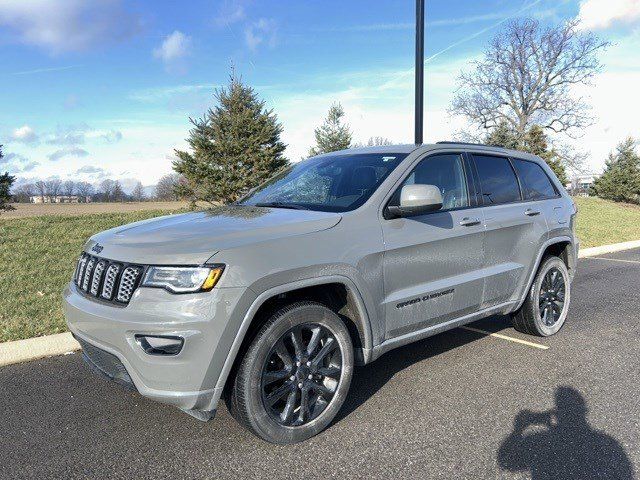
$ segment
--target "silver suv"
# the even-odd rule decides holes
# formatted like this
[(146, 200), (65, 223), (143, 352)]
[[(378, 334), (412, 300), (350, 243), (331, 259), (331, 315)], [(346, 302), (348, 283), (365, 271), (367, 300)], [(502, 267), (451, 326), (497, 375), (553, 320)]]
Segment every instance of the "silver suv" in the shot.
[(84, 358), (95, 370), (155, 400), (174, 405), (202, 421), (212, 419), (223, 393), (232, 414), (249, 430), (269, 442), (285, 444), (304, 440), (327, 428), (346, 399), (355, 365), (369, 364), (389, 350), (488, 316), (511, 314), (517, 331), (543, 336), (556, 334), (566, 319), (578, 248), (575, 230), (576, 207), (546, 163), (538, 157), (519, 152), (471, 144), (441, 143), (432, 145), (378, 147), (335, 152), (296, 163), (231, 205), (207, 211), (168, 216), (127, 225), (96, 234), (86, 244), (73, 278), (64, 291), (64, 307), (69, 328), (82, 345)]

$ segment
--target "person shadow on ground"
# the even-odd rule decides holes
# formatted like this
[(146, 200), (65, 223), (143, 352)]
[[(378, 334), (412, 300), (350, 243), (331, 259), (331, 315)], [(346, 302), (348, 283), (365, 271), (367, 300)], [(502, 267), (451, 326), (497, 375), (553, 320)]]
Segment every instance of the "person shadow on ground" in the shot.
[(588, 422), (586, 401), (578, 391), (570, 387), (559, 387), (555, 394), (555, 409), (543, 412), (521, 411), (515, 418), (513, 431), (502, 444), (498, 453), (498, 464), (502, 469), (512, 472), (530, 472), (532, 479), (586, 479), (599, 478), (629, 480), (635, 479), (633, 467), (621, 444), (612, 437), (591, 427)]

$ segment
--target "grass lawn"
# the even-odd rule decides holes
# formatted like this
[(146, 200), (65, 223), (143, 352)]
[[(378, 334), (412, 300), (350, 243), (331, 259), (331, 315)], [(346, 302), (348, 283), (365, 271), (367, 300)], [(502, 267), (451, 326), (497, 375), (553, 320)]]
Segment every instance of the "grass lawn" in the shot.
[(64, 286), (71, 278), (75, 267), (75, 262), (85, 241), (94, 233), (128, 223), (170, 213), (158, 210), (74, 216), (45, 216), (0, 220), (0, 342), (58, 333), (66, 331), (62, 310), (61, 293)]
[[(94, 233), (123, 224), (145, 219), (172, 212), (158, 210), (71, 216), (41, 216), (0, 220), (0, 342), (58, 333), (66, 331), (61, 305), (61, 293), (64, 286), (71, 278), (77, 257), (85, 240)], [(600, 245), (640, 239), (640, 207), (615, 203), (593, 198), (577, 198), (579, 211), (577, 230), (583, 248)]]
[(640, 206), (612, 202), (593, 197), (575, 199), (578, 209), (577, 234), (581, 242), (580, 247), (585, 248), (640, 239)]

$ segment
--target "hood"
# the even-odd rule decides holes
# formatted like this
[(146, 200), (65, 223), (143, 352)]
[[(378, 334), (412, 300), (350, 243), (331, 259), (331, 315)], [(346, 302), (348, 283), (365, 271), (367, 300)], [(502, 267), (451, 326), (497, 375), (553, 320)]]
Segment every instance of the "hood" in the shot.
[(249, 244), (253, 244), (290, 236), (312, 233), (333, 227), (342, 219), (340, 214), (314, 211), (256, 207), (230, 206), (206, 211), (166, 216), (129, 224), (102, 232), (93, 236), (85, 246), (85, 250), (90, 252), (97, 242), (103, 247), (99, 254), (101, 257), (126, 262), (148, 264), (202, 264), (219, 251)]

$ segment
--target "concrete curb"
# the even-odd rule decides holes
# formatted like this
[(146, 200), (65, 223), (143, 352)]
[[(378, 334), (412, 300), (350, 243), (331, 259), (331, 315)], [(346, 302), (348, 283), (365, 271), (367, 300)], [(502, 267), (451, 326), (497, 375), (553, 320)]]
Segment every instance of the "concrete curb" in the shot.
[(640, 248), (640, 240), (634, 240), (636, 241), (631, 241), (601, 246), (582, 249), (579, 252), (578, 258), (585, 258), (592, 257), (604, 254), (617, 252), (636, 248)]
[(34, 360), (41, 358), (60, 355), (80, 349), (80, 346), (70, 333), (64, 333), (22, 340), (0, 343), (0, 366), (2, 366)]
[[(60, 355), (81, 349), (78, 343), (72, 336), (70, 332), (9, 342), (0, 343), (0, 366), (2, 366), (34, 360), (46, 357)], [(640, 240), (632, 241), (584, 249), (579, 252), (579, 258), (585, 258), (636, 248), (640, 248)]]

